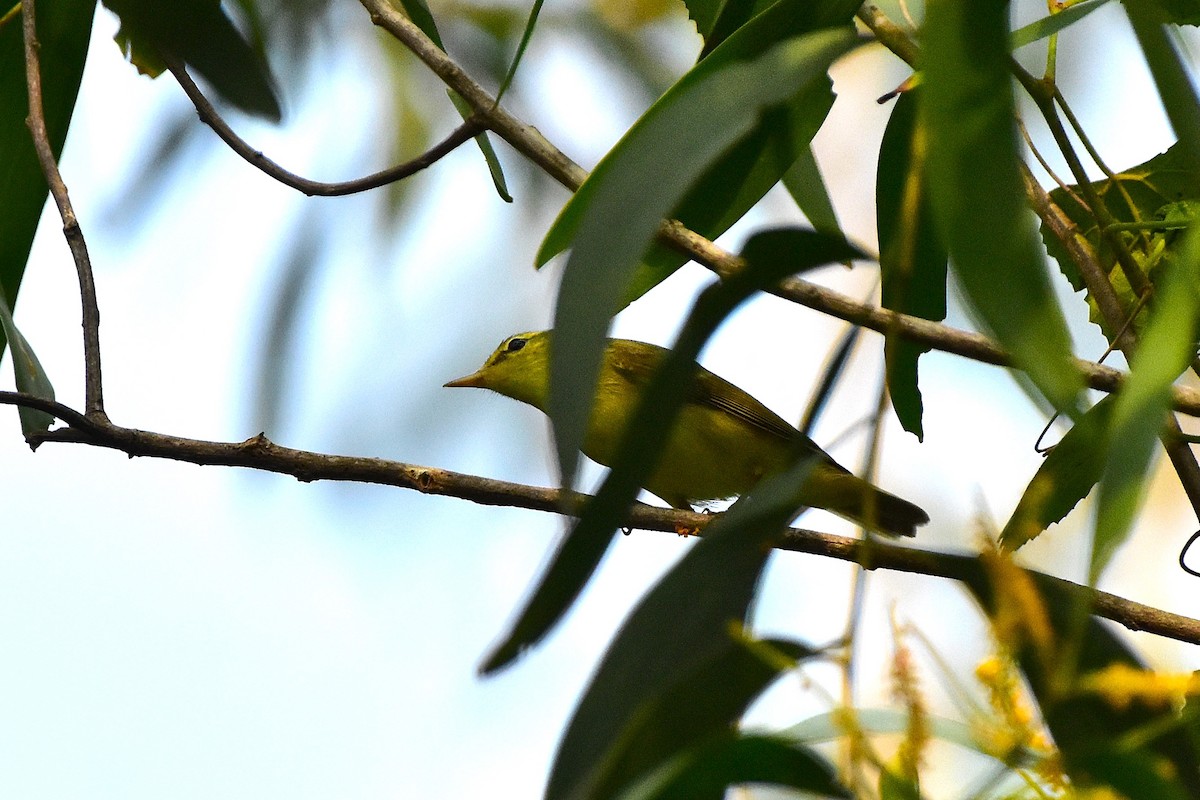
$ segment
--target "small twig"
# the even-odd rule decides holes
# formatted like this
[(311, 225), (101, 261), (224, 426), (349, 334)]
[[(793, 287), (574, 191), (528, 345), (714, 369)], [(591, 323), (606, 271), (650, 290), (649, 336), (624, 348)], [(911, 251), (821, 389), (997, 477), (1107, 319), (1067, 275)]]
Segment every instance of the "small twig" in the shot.
[(85, 409), (88, 417), (106, 420), (103, 397), (99, 328), (100, 319), (92, 268), (85, 240), (69, 198), (68, 191), (58, 168), (45, 121), (39, 57), (40, 46), (37, 39), (34, 0), (21, 0), (29, 113), (27, 122), (42, 171), (63, 223), (63, 230), (75, 264), (81, 293), (85, 375)]
[(430, 166), (485, 130), (487, 126), (476, 116), (470, 117), (438, 144), (414, 159), (361, 178), (339, 182), (321, 182), (308, 179), (287, 170), (239, 137), (202, 93), (179, 60), (173, 57), (166, 57), (167, 66), (196, 108), (199, 118), (206, 124), (236, 153), (249, 163), (274, 179), (309, 196), (343, 196), (370, 190), (402, 180)]
[[(87, 417), (59, 403), (20, 393), (0, 391), (0, 404), (26, 406), (46, 411), (73, 426), (27, 436), (34, 448), (46, 442), (74, 442), (118, 450), (132, 456), (147, 456), (204, 465), (231, 466), (289, 475), (305, 482), (328, 480), (372, 483), (416, 490), (425, 494), (452, 496), (487, 505), (502, 505), (556, 513), (587, 500), (587, 495), (484, 478), (436, 468), (376, 458), (330, 455), (284, 447), (270, 441), (262, 433), (243, 442), (229, 443), (191, 439), (121, 427)], [(779, 548), (857, 563), (871, 568), (924, 574), (967, 581), (979, 572), (976, 556), (939, 553), (894, 545), (877, 539), (870, 542), (803, 529), (789, 529)], [(1054, 577), (1055, 584), (1090, 601), (1094, 613), (1130, 628), (1189, 643), (1200, 644), (1200, 622)], [(712, 515), (634, 504), (624, 522), (631, 528), (669, 532), (685, 529), (701, 531), (713, 519)]]

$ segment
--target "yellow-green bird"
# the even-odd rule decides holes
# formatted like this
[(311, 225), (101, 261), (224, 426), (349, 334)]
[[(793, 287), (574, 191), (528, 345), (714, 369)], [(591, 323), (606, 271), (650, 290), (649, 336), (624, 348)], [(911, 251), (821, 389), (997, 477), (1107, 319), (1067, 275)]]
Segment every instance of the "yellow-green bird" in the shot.
[[(930, 518), (920, 507), (886, 492), (847, 471), (807, 437), (746, 392), (698, 365), (693, 382), (655, 469), (643, 487), (677, 508), (690, 509), (693, 504), (727, 498), (747, 492), (764, 476), (787, 469), (800, 456), (816, 456), (817, 462), (797, 501), (799, 505), (825, 509), (883, 533), (910, 536)], [(604, 355), (593, 409), (582, 450), (590, 459), (609, 467), (616, 458), (623, 432), (634, 415), (642, 392), (668, 351), (652, 344), (621, 339), (609, 339)], [(550, 331), (519, 333), (504, 340), (476, 373), (446, 383), (446, 387), (474, 387), (488, 389), (546, 411), (548, 394)]]

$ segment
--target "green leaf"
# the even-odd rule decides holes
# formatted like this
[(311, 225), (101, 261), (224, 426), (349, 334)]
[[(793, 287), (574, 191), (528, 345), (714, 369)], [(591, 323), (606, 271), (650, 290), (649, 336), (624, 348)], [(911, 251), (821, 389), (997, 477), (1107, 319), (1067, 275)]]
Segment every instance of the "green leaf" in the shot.
[[(446, 51), (434, 18), (424, 0), (400, 0), (400, 6), (418, 28), (439, 48)], [(514, 202), (508, 190), (502, 166), (486, 132), (475, 137), (475, 141), (485, 159), (495, 189), (504, 202)], [(451, 90), (447, 90), (448, 97), (464, 121), (473, 114), (471, 107), (461, 96)], [(527, 26), (526, 37), (522, 42), (523, 47), (535, 21), (539, 2), (535, 7)], [(517, 64), (515, 59), (511, 71), (515, 72)]]
[(698, 32), (702, 38), (707, 39), (719, 12), (723, 4), (723, 0), (684, 0), (689, 17), (694, 23)]
[(211, 84), (224, 99), (243, 111), (278, 122), (282, 114), (268, 66), (257, 51), (238, 30), (221, 8), (219, 0), (105, 0), (104, 4), (120, 18), (121, 26), (115, 39), (136, 67), (145, 74), (156, 76), (165, 69), (165, 55), (171, 54), (181, 60)]
[(850, 793), (838, 783), (833, 767), (819, 754), (805, 747), (771, 736), (726, 734), (676, 757), (621, 795), (622, 800), (692, 800), (703, 797), (723, 798), (725, 787), (742, 784), (770, 784), (825, 797), (850, 798)]
[[(3, 211), (0, 215), (0, 292), (15, 306), (33, 239), (49, 192), (25, 121), (29, 114), (21, 16), (15, 15), (0, 27), (0, 196), (3, 200)], [(40, 45), (43, 106), (50, 143), (56, 159), (61, 152), (73, 111), (86, 58), (96, 3), (92, 0), (59, 0), (37, 6), (37, 32)], [(4, 350), (6, 337), (0, 332), (0, 357)]]
[(1058, 522), (1084, 498), (1101, 478), (1108, 452), (1109, 425), (1116, 395), (1108, 395), (1082, 416), (1047, 456), (1028, 485), (1010, 519), (1001, 533), (999, 540), (1003, 549), (1012, 551), (1036, 537), (1050, 525)]
[[(10, 307), (2, 290), (0, 290), (0, 329), (8, 340), (14, 371), (16, 387), (18, 391), (51, 401), (55, 399), (53, 386), (29, 343), (17, 328), (13, 320)], [(31, 433), (48, 430), (54, 422), (54, 417), (42, 411), (19, 405), (18, 409), (23, 433), (27, 435)]]
[(928, 4), (923, 39), (924, 78), (920, 95), (922, 122), (929, 131), (927, 163), (933, 211), (966, 298), (981, 319), (1050, 402), (1059, 410), (1071, 416), (1083, 382), (1072, 359), (1071, 340), (1052, 289), (1023, 198), (1008, 51), (1008, 3), (1001, 0), (980, 0), (971, 3), (937, 0)]
[[(1160, 274), (1170, 262), (1183, 236), (1176, 228), (1180, 210), (1194, 212), (1200, 205), (1200, 169), (1189, 165), (1182, 146), (1178, 143), (1143, 163), (1118, 172), (1113, 178), (1092, 182), (1090, 186), (1115, 222), (1128, 228), (1120, 234), (1124, 244), (1153, 285)], [(1049, 193), (1051, 198), (1091, 245), (1124, 307), (1131, 310), (1137, 307), (1139, 298), (1131, 288), (1093, 213), (1078, 200), (1085, 193), (1074, 185), (1069, 192), (1060, 186)], [(1056, 259), (1063, 274), (1077, 291), (1086, 291), (1086, 285), (1073, 261), (1058, 240), (1043, 226), (1043, 236), (1048, 252)], [(1089, 296), (1090, 317), (1111, 340), (1117, 333), (1107, 323), (1094, 300)], [(1140, 337), (1149, 314), (1144, 308), (1133, 321), (1132, 328)]]
[[(775, 110), (736, 138), (740, 141), (689, 181), (690, 191), (677, 197), (663, 213), (708, 238), (715, 238), (737, 220), (781, 179), (823, 122), (833, 101), (830, 81), (824, 77), (769, 103)], [(613, 163), (625, 160), (627, 151), (645, 149), (647, 130), (662, 127), (662, 116), (676, 116), (680, 97), (686, 94), (694, 104), (702, 95), (694, 91), (696, 85), (740, 62), (751, 61), (788, 38), (847, 23), (858, 4), (844, 0), (780, 0), (739, 28), (678, 81), (640, 118), (600, 163), (564, 207), (540, 246), (535, 262), (539, 267), (572, 245), (581, 221)], [(622, 305), (632, 301), (687, 262), (685, 257), (662, 246), (652, 247), (635, 281), (622, 298)], [(656, 154), (661, 161), (680, 163), (680, 155), (668, 147)], [(758, 117), (763, 108), (751, 110), (747, 122)]]
[(525, 27), (509, 68), (504, 77), (496, 94), (496, 104), (500, 101), (510, 85), (526, 50), (539, 16), (544, 0), (534, 0)]
[(1096, 580), (1128, 533), (1142, 495), (1151, 457), (1168, 412), (1171, 386), (1196, 355), (1197, 332), (1200, 328), (1200, 225), (1193, 224), (1186, 235), (1180, 255), (1156, 288), (1154, 305), (1149, 323), (1130, 362), (1130, 374), (1117, 397), (1112, 411), (1110, 442), (1098, 499), (1097, 523), (1090, 571), (1091, 581)]
[[(662, 677), (670, 681), (667, 687), (648, 697), (632, 712), (619, 735), (601, 751), (602, 757), (584, 784), (571, 790), (572, 795), (599, 799), (618, 796), (623, 788), (676, 757), (716, 736), (728, 734), (749, 705), (782, 673), (794, 667), (798, 660), (813, 655), (810, 649), (782, 641), (747, 641), (734, 631), (725, 630), (726, 645), (689, 671), (670, 673)], [(642, 647), (657, 648), (657, 642), (643, 641)], [(559, 756), (565, 757), (566, 739)], [(658, 681), (642, 679), (653, 687)]]
[(1011, 49), (1015, 50), (1039, 40), (1060, 32), (1067, 27), (1083, 18), (1092, 12), (1106, 4), (1109, 0), (1086, 0), (1081, 2), (1029, 24), (1012, 33), (1010, 40)]
[[(670, 428), (670, 422), (682, 402), (699, 353), (710, 334), (732, 310), (755, 291), (793, 273), (821, 264), (860, 257), (860, 253), (842, 240), (813, 232), (784, 229), (760, 234), (749, 241), (742, 257), (747, 257), (747, 267), (729, 279), (709, 287), (698, 300), (681, 333), (673, 351), (646, 388), (638, 410), (623, 435), (621, 450), (604, 484), (583, 511), (575, 527), (564, 540), (509, 633), (486, 659), (481, 671), (488, 674), (506, 665), (535, 643), (558, 621), (585, 585), (611, 543), (616, 528), (651, 470)], [(561, 346), (556, 338), (551, 357)], [(581, 401), (590, 409), (591, 399)]]
[[(876, 189), (877, 224), (882, 282), (882, 303), (885, 308), (931, 321), (943, 321), (946, 315), (947, 254), (935, 225), (929, 201), (929, 188), (925, 173), (926, 133), (918, 114), (918, 88), (901, 94), (895, 104), (880, 147)], [(923, 439), (923, 403), (918, 383), (918, 359), (929, 347), (892, 335), (887, 337), (885, 349), (887, 385), (895, 412), (904, 429)]]
[[(611, 796), (598, 791), (602, 786), (612, 792), (639, 771), (655, 766), (683, 749), (671, 735), (683, 737), (683, 748), (727, 727), (749, 700), (755, 686), (770, 681), (771, 661), (762, 661), (754, 679), (740, 680), (726, 690), (712, 687), (731, 666), (738, 672), (746, 667), (738, 643), (731, 638), (731, 626), (745, 620), (770, 550), (796, 512), (795, 492), (809, 474), (811, 463), (803, 462), (786, 472), (767, 479), (708, 526), (701, 541), (642, 599), (615, 637), (578, 705), (560, 744), (546, 792), (546, 799)], [(678, 727), (672, 717), (690, 703), (686, 728)]]
[[(828, 80), (825, 73), (832, 61), (856, 45), (856, 37), (848, 31), (840, 30), (803, 35), (771, 49), (752, 60), (731, 62), (690, 83), (656, 114), (648, 114), (613, 152), (586, 183), (592, 187), (576, 207), (584, 187), (576, 194), (574, 246), (564, 272), (555, 312), (556, 340), (551, 354), (549, 412), (554, 423), (557, 452), (565, 486), (572, 482), (594, 389), (609, 316), (663, 218), (687, 190), (723, 152), (754, 130), (761, 113)], [(556, 230), (568, 213), (565, 209)]]
[(843, 236), (839, 222), (820, 169), (810, 146), (800, 149), (796, 160), (783, 176), (783, 184), (801, 211), (816, 230), (820, 232), (838, 236)]

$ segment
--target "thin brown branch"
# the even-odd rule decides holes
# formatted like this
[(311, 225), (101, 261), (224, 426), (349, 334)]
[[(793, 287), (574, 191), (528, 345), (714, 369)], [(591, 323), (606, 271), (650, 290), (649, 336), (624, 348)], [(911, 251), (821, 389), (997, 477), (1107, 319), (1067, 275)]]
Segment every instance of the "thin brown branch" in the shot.
[[(203, 465), (230, 466), (288, 475), (304, 482), (326, 480), (371, 483), (415, 490), (424, 494), (451, 496), (487, 505), (503, 505), (557, 513), (565, 506), (578, 505), (588, 496), (475, 476), (441, 469), (376, 458), (322, 454), (278, 445), (261, 434), (241, 442), (227, 443), (186, 438), (126, 428), (89, 418), (59, 403), (19, 393), (0, 391), (0, 404), (30, 406), (54, 415), (71, 426), (27, 437), (34, 448), (46, 442), (72, 442), (118, 450), (130, 456), (154, 457)], [(868, 568), (916, 573), (968, 582), (978, 573), (977, 557), (901, 547), (874, 539), (870, 542), (803, 529), (790, 529), (778, 548), (857, 563)], [(1126, 627), (1193, 644), (1200, 644), (1200, 621), (1185, 617), (1049, 576), (1043, 576), (1091, 603), (1093, 612)], [(631, 528), (660, 531), (701, 530), (713, 519), (712, 515), (634, 504), (624, 522)]]
[(166, 57), (167, 66), (196, 108), (199, 118), (213, 130), (233, 151), (253, 166), (274, 179), (309, 196), (343, 196), (375, 189), (404, 179), (427, 168), (485, 130), (485, 126), (477, 116), (470, 117), (440, 142), (419, 156), (406, 162), (360, 178), (338, 182), (321, 182), (312, 180), (291, 172), (251, 146), (234, 131), (200, 90), (177, 57)]
[(60, 213), (64, 234), (75, 264), (81, 293), (85, 375), (85, 410), (89, 417), (105, 419), (99, 337), (99, 312), (92, 268), (85, 240), (71, 203), (67, 188), (59, 171), (45, 122), (39, 53), (41, 48), (36, 36), (35, 0), (21, 0), (29, 113), (27, 122), (43, 174)]

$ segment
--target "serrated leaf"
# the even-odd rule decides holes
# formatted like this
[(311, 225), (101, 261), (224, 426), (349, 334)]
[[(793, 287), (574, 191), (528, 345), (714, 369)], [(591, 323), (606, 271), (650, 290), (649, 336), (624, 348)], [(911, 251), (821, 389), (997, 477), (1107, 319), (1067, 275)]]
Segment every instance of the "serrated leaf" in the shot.
[[(1180, 145), (1176, 144), (1148, 161), (1116, 173), (1114, 178), (1097, 181), (1089, 185), (1116, 223), (1130, 228), (1120, 233), (1123, 243), (1153, 285), (1172, 257), (1183, 237), (1177, 226), (1181, 216), (1195, 217), (1200, 204), (1200, 170), (1188, 167)], [(1083, 196), (1081, 187), (1071, 186), (1069, 192), (1060, 187), (1050, 191), (1051, 198), (1089, 242), (1124, 308), (1132, 310), (1139, 307), (1139, 300), (1117, 262), (1113, 249), (1102, 235), (1096, 216), (1077, 199)], [(1086, 286), (1074, 263), (1060, 242), (1043, 226), (1042, 233), (1048, 251), (1056, 260), (1062, 273), (1077, 291), (1086, 291)], [(1095, 300), (1088, 295), (1091, 321), (1099, 326), (1110, 340), (1117, 334), (1103, 317)], [(1149, 315), (1144, 307), (1133, 320), (1132, 330), (1140, 336)]]
[(1106, 4), (1110, 0), (1085, 0), (1027, 25), (1013, 32), (1010, 41), (1011, 48), (1015, 50), (1039, 40), (1060, 32), (1099, 8)]
[[(742, 257), (749, 255), (746, 269), (704, 291), (685, 324), (674, 349), (644, 391), (636, 414), (622, 435), (622, 446), (607, 478), (560, 547), (509, 633), (487, 658), (480, 671), (488, 674), (506, 665), (543, 637), (574, 601), (608, 549), (617, 526), (653, 467), (675, 414), (683, 400), (700, 349), (723, 319), (753, 292), (792, 273), (821, 264), (860, 257), (860, 253), (843, 240), (819, 234), (786, 230), (763, 233), (749, 241)], [(786, 249), (777, 245), (784, 239), (792, 245)], [(561, 345), (556, 337), (552, 358)], [(589, 411), (591, 398), (583, 401)]]
[(1090, 492), (1103, 474), (1108, 448), (1110, 419), (1116, 395), (1108, 395), (1078, 420), (1047, 456), (1027, 487), (1011, 517), (1001, 533), (999, 541), (1003, 549), (1013, 551), (1034, 538), (1051, 525), (1060, 521)]
[[(9, 350), (11, 354), (17, 390), (43, 399), (54, 400), (54, 391), (49, 379), (32, 348), (14, 323), (9, 305), (3, 291), (0, 291), (0, 327), (9, 343)], [(54, 417), (45, 412), (20, 405), (18, 409), (23, 433), (27, 434), (48, 430), (54, 422)]]
[(780, 786), (823, 797), (850, 798), (850, 793), (838, 783), (833, 767), (817, 752), (775, 737), (758, 735), (725, 735), (674, 758), (649, 777), (637, 783), (621, 796), (622, 800), (691, 800), (704, 797), (723, 798), (725, 787), (750, 783)]
[(1091, 580), (1095, 581), (1127, 535), (1144, 491), (1149, 464), (1168, 412), (1171, 386), (1196, 355), (1197, 333), (1200, 329), (1200, 225), (1194, 224), (1187, 234), (1179, 257), (1156, 289), (1154, 307), (1144, 335), (1131, 359), (1130, 374), (1116, 397), (1110, 425), (1110, 445), (1098, 497), (1097, 523), (1090, 572)]
[[(0, 222), (0, 292), (15, 306), (32, 243), (48, 194), (48, 187), (42, 173), (26, 122), (29, 113), (21, 17), (15, 16), (0, 28), (0, 197), (4, 198)], [(42, 4), (37, 9), (37, 32), (40, 45), (43, 106), (49, 140), (56, 159), (61, 152), (73, 111), (87, 54), (96, 0), (61, 0)], [(0, 332), (0, 358), (4, 352), (6, 339)]]
[(178, 58), (200, 75), (227, 101), (241, 110), (278, 122), (282, 114), (269, 67), (221, 8), (220, 0), (104, 0), (104, 4), (120, 18), (121, 26), (116, 36), (117, 43), (135, 66), (145, 74), (156, 76), (164, 70), (166, 54)]
[[(882, 306), (894, 311), (938, 322), (945, 319), (947, 308), (946, 294), (948, 257), (932, 215), (925, 169), (926, 135), (919, 117), (918, 88), (903, 93), (897, 98), (880, 146), (876, 188), (876, 212), (882, 282)], [(923, 403), (918, 382), (918, 358), (930, 348), (891, 334), (886, 339), (885, 350), (887, 383), (894, 410), (904, 429), (923, 439)]]
[(963, 3), (952, 0), (937, 0), (928, 4), (923, 32), (923, 79), (920, 95), (922, 122), (928, 129), (928, 172), (933, 210), (960, 284), (972, 308), (1054, 407), (1071, 416), (1083, 383), (1079, 371), (1072, 360), (1071, 339), (1051, 285), (1023, 197), (1009, 62), (1008, 3), (997, 0)]
[[(672, 698), (662, 709), (687, 701), (689, 691), (703, 688), (678, 678), (695, 673), (731, 652), (730, 625), (744, 621), (772, 546), (796, 512), (795, 494), (809, 474), (811, 463), (803, 462), (784, 473), (769, 478), (709, 525), (703, 538), (638, 604), (614, 639), (583, 696), (562, 739), (546, 791), (547, 800), (592, 794), (583, 790), (595, 786), (613, 750), (640, 708), (668, 696)], [(649, 761), (654, 765), (675, 754), (666, 740)], [(709, 733), (714, 732), (727, 715), (718, 715), (709, 720)], [(693, 702), (702, 706), (706, 701), (693, 694)], [(659, 722), (670, 728), (669, 717)]]

